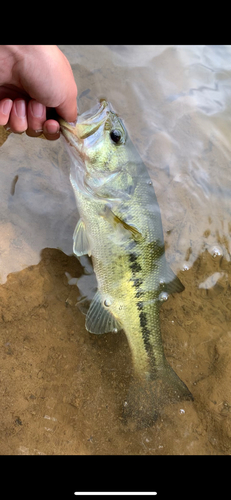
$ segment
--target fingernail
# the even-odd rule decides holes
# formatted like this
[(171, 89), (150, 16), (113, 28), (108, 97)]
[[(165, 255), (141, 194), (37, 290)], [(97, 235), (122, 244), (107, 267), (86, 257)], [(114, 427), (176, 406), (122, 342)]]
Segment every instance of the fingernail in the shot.
[(12, 105), (12, 101), (11, 99), (7, 99), (2, 103), (1, 108), (1, 110), (4, 115), (8, 115), (10, 112)]
[(17, 100), (19, 101), (15, 101), (15, 107), (16, 113), (19, 118), (25, 118), (26, 114), (26, 105), (24, 100)]
[(31, 109), (33, 116), (38, 118), (43, 116), (44, 111), (44, 107), (41, 103), (34, 101), (32, 101), (31, 104)]
[(57, 123), (50, 123), (46, 126), (46, 130), (48, 134), (55, 134), (59, 132), (59, 124)]

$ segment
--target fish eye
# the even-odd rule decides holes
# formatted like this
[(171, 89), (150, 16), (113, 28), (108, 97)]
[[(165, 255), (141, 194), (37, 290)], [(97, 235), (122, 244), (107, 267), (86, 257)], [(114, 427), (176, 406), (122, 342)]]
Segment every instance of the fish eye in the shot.
[(115, 142), (117, 145), (121, 139), (122, 135), (120, 131), (121, 130), (115, 129), (110, 132), (110, 136), (113, 142)]

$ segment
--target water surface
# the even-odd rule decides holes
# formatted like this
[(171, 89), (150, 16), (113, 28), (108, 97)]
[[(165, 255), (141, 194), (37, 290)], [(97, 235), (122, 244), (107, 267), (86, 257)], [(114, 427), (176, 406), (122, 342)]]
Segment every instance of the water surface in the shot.
[(171, 365), (194, 395), (194, 401), (169, 406), (153, 427), (141, 430), (125, 427), (120, 417), (132, 369), (129, 349), (123, 332), (95, 337), (84, 329), (85, 318), (75, 306), (79, 290), (73, 283), (84, 271), (72, 253), (72, 236), (78, 215), (68, 175), (69, 160), (62, 141), (50, 142), (12, 134), (0, 149), (1, 202), (0, 219), (1, 230), (0, 257), (1, 385), (1, 424), (0, 453), (6, 454), (231, 454), (230, 428), (231, 424), (231, 286), (230, 263), (231, 241), (231, 144), (230, 137), (231, 95), (231, 46), (59, 46), (71, 63), (78, 88), (80, 113), (92, 107), (100, 97), (106, 97), (124, 121), (131, 137), (149, 170), (160, 206), (168, 261), (185, 286), (185, 292), (170, 297), (161, 309), (161, 327), (166, 354)]

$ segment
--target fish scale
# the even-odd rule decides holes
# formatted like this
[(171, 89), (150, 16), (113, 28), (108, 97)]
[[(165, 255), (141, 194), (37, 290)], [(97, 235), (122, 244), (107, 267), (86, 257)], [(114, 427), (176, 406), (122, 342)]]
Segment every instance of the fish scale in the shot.
[(106, 100), (102, 100), (99, 105), (80, 119), (76, 126), (60, 120), (61, 130), (66, 141), (68, 150), (72, 158), (71, 173), (70, 177), (81, 218), (76, 227), (74, 235), (74, 253), (79, 256), (85, 253), (92, 256), (92, 261), (98, 284), (98, 290), (90, 305), (86, 319), (86, 329), (92, 333), (98, 334), (124, 329), (132, 355), (133, 373), (124, 411), (125, 418), (133, 417), (140, 427), (149, 425), (155, 420), (165, 404), (182, 399), (193, 399), (189, 389), (171, 368), (165, 357), (161, 337), (159, 312), (161, 291), (168, 293), (183, 291), (184, 287), (168, 266), (165, 258), (163, 234), (160, 211), (152, 183), (146, 168), (130, 139), (123, 123)]

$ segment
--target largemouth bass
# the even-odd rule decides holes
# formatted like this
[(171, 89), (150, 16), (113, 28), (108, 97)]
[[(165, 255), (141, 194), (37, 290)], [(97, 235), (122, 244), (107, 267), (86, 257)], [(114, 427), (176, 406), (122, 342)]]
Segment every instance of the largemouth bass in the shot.
[(134, 417), (140, 426), (146, 426), (155, 421), (162, 407), (169, 402), (193, 398), (187, 387), (172, 369), (166, 359), (161, 339), (159, 309), (163, 296), (169, 293), (182, 291), (184, 287), (168, 265), (165, 256), (163, 234), (160, 211), (151, 179), (143, 162), (128, 135), (123, 123), (106, 100), (101, 100), (96, 107), (80, 116), (76, 125), (68, 123), (60, 119), (61, 130), (67, 144), (72, 160), (70, 179), (73, 187), (80, 216), (73, 237), (73, 251), (77, 257), (87, 254), (92, 257), (93, 265), (98, 285), (98, 289), (90, 305), (86, 318), (86, 329), (95, 335), (124, 329), (131, 351), (133, 366), (133, 374), (131, 386), (124, 407), (125, 417)]

